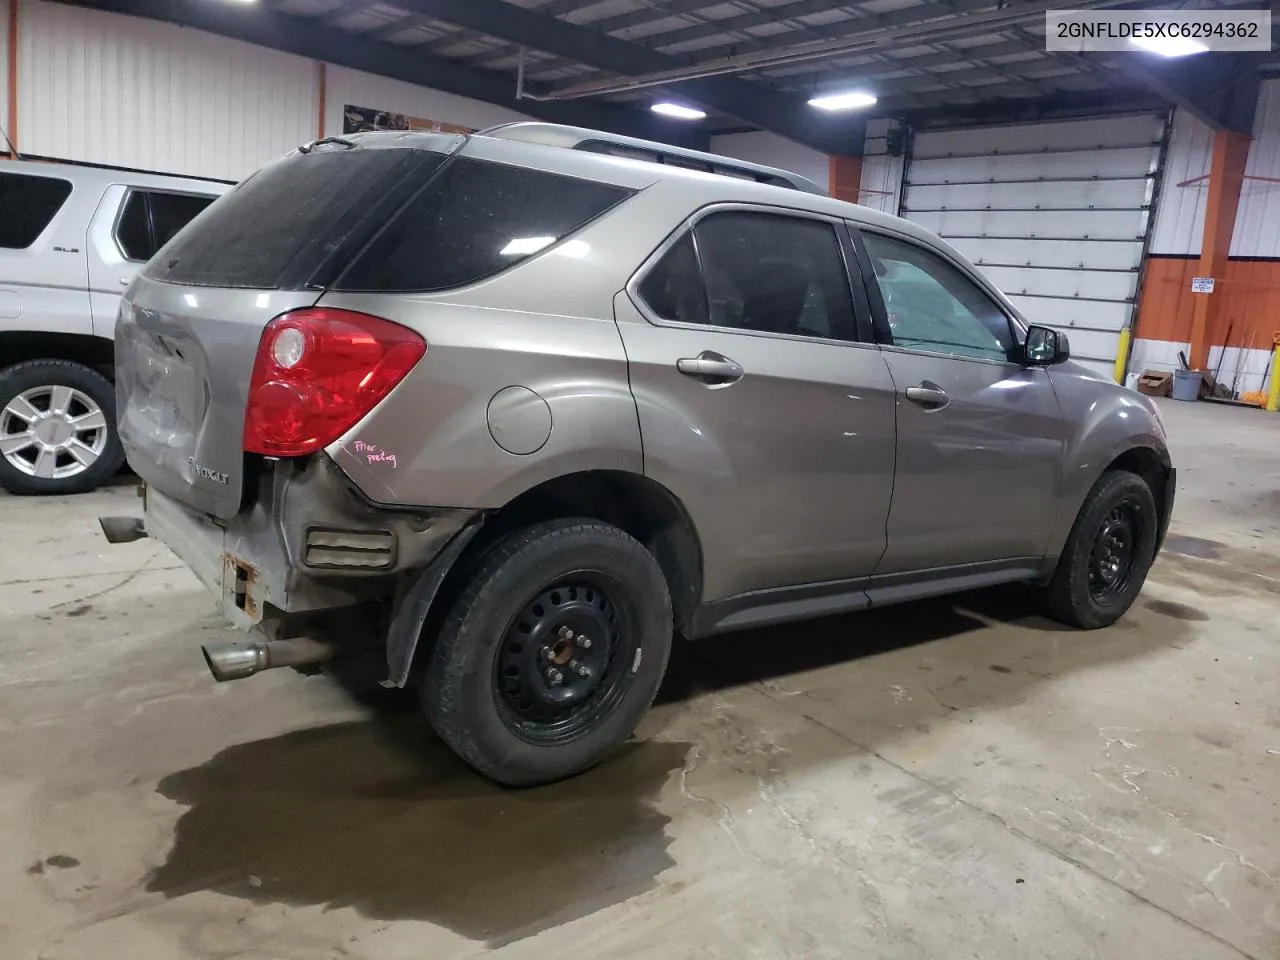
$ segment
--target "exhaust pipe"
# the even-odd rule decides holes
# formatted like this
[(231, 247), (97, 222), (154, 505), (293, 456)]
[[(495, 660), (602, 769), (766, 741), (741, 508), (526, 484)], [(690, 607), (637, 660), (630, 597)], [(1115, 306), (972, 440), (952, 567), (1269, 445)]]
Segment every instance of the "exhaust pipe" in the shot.
[(114, 544), (131, 542), (148, 536), (142, 518), (132, 517), (117, 517), (99, 517), (99, 523), (105, 538), (109, 543)]
[(264, 670), (288, 666), (301, 666), (323, 662), (332, 657), (336, 649), (334, 644), (305, 637), (218, 643), (201, 646), (203, 656), (215, 680), (221, 682), (244, 678)]

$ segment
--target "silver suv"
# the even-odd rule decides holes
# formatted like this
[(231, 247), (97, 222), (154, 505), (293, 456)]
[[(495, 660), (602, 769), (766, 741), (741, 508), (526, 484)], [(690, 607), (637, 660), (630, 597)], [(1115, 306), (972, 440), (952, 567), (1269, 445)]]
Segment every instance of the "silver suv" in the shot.
[(1069, 362), (1066, 336), (1025, 322), (1007, 300), (953, 249), (913, 224), (823, 196), (814, 185), (779, 171), (588, 131), (524, 122), (472, 135), (372, 134), (311, 144), (252, 175), (161, 250), (127, 292), (117, 325), (119, 423), (129, 461), (145, 482), (144, 519), (104, 518), (107, 538), (159, 537), (207, 584), (227, 620), (256, 632), (249, 640), (203, 648), (216, 679), (244, 677), (266, 667), (312, 665), (339, 650), (355, 613), (385, 642), (389, 685), (418, 684), (427, 715), (444, 740), (478, 770), (508, 785), (547, 782), (591, 767), (631, 733), (661, 683), (673, 635), (691, 637), (848, 611), (1015, 580), (1040, 586), (1053, 617), (1086, 629), (1115, 622), (1137, 595), (1166, 530), (1175, 487), (1163, 429), (1152, 403)]
[(145, 261), (230, 186), (226, 183), (83, 164), (0, 159), (0, 488), (16, 494), (70, 494), (93, 489), (118, 471), (125, 458), (115, 430), (112, 337), (121, 295)]

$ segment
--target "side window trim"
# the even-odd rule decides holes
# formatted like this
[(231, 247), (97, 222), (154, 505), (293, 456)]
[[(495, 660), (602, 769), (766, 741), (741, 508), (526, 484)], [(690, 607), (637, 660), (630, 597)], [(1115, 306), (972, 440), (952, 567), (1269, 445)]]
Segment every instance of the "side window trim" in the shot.
[[(870, 301), (876, 338), (881, 347), (899, 351), (908, 350), (894, 344), (888, 320), (888, 313), (863, 235), (867, 233), (879, 235), (917, 248), (938, 257), (955, 269), (978, 290), (1005, 319), (1013, 342), (1020, 343), (1024, 333), (1016, 317), (961, 265), (939, 251), (908, 236), (847, 221), (846, 225), (853, 238), (860, 273)], [(965, 356), (938, 351), (913, 349), (909, 352), (963, 361), (1010, 366), (1019, 366), (1013, 359), (1000, 360)]]
[[(872, 316), (864, 290), (861, 296), (855, 279), (849, 223), (836, 217), (794, 208), (739, 202), (720, 202), (701, 207), (685, 218), (641, 264), (634, 272), (624, 288), (633, 304), (647, 322), (657, 326), (838, 345), (875, 346), (875, 340), (871, 338)], [(725, 212), (757, 213), (811, 220), (829, 225), (836, 236), (846, 281), (852, 298), (858, 340), (797, 335), (675, 320), (657, 315), (640, 294), (640, 286), (649, 274), (680, 241), (689, 236), (702, 272), (702, 258), (694, 231), (700, 221), (715, 214)], [(703, 293), (706, 297), (706, 286), (704, 281)]]

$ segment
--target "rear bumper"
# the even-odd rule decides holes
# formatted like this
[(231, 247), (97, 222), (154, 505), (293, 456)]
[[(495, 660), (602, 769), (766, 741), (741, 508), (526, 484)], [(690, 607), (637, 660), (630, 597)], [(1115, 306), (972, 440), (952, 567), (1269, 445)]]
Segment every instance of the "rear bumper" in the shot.
[(162, 542), (190, 568), (213, 595), (221, 615), (233, 624), (246, 629), (286, 616), (348, 606), (387, 595), (404, 572), (425, 566), (474, 514), (468, 510), (391, 511), (367, 503), (352, 490), (327, 456), (301, 463), (282, 461), (268, 465), (253, 505), (223, 524), (149, 487), (145, 494), (143, 522), (147, 535)]

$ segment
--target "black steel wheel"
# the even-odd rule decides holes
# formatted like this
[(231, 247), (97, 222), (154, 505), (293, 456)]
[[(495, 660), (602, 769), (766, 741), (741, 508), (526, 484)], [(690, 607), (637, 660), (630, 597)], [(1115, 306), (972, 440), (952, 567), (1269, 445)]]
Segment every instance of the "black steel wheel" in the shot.
[(495, 658), (495, 691), (503, 720), (516, 735), (532, 743), (549, 745), (566, 742), (591, 729), (597, 716), (608, 711), (622, 694), (631, 676), (628, 669), (637, 649), (634, 623), (610, 597), (622, 587), (598, 575), (577, 573), (540, 591), (515, 617)]
[(1079, 512), (1046, 593), (1049, 615), (1069, 625), (1090, 629), (1111, 625), (1128, 610), (1142, 587), (1154, 557), (1159, 515), (1152, 492), (1143, 478), (1129, 471), (1111, 470), (1102, 476), (1089, 494)]
[(506, 785), (521, 786), (548, 782), (578, 773), (598, 763), (629, 736), (653, 700), (665, 669), (672, 638), (672, 613), (667, 583), (654, 556), (626, 532), (597, 520), (577, 519), (541, 523), (506, 537), (477, 558), (469, 570), (466, 584), (442, 626), (420, 685), (425, 713), (444, 741), (480, 772)]
[(1133, 497), (1127, 496), (1109, 510), (1097, 530), (1090, 554), (1089, 567), (1089, 589), (1091, 597), (1097, 602), (1103, 603), (1127, 590), (1133, 573), (1142, 521), (1140, 510)]

